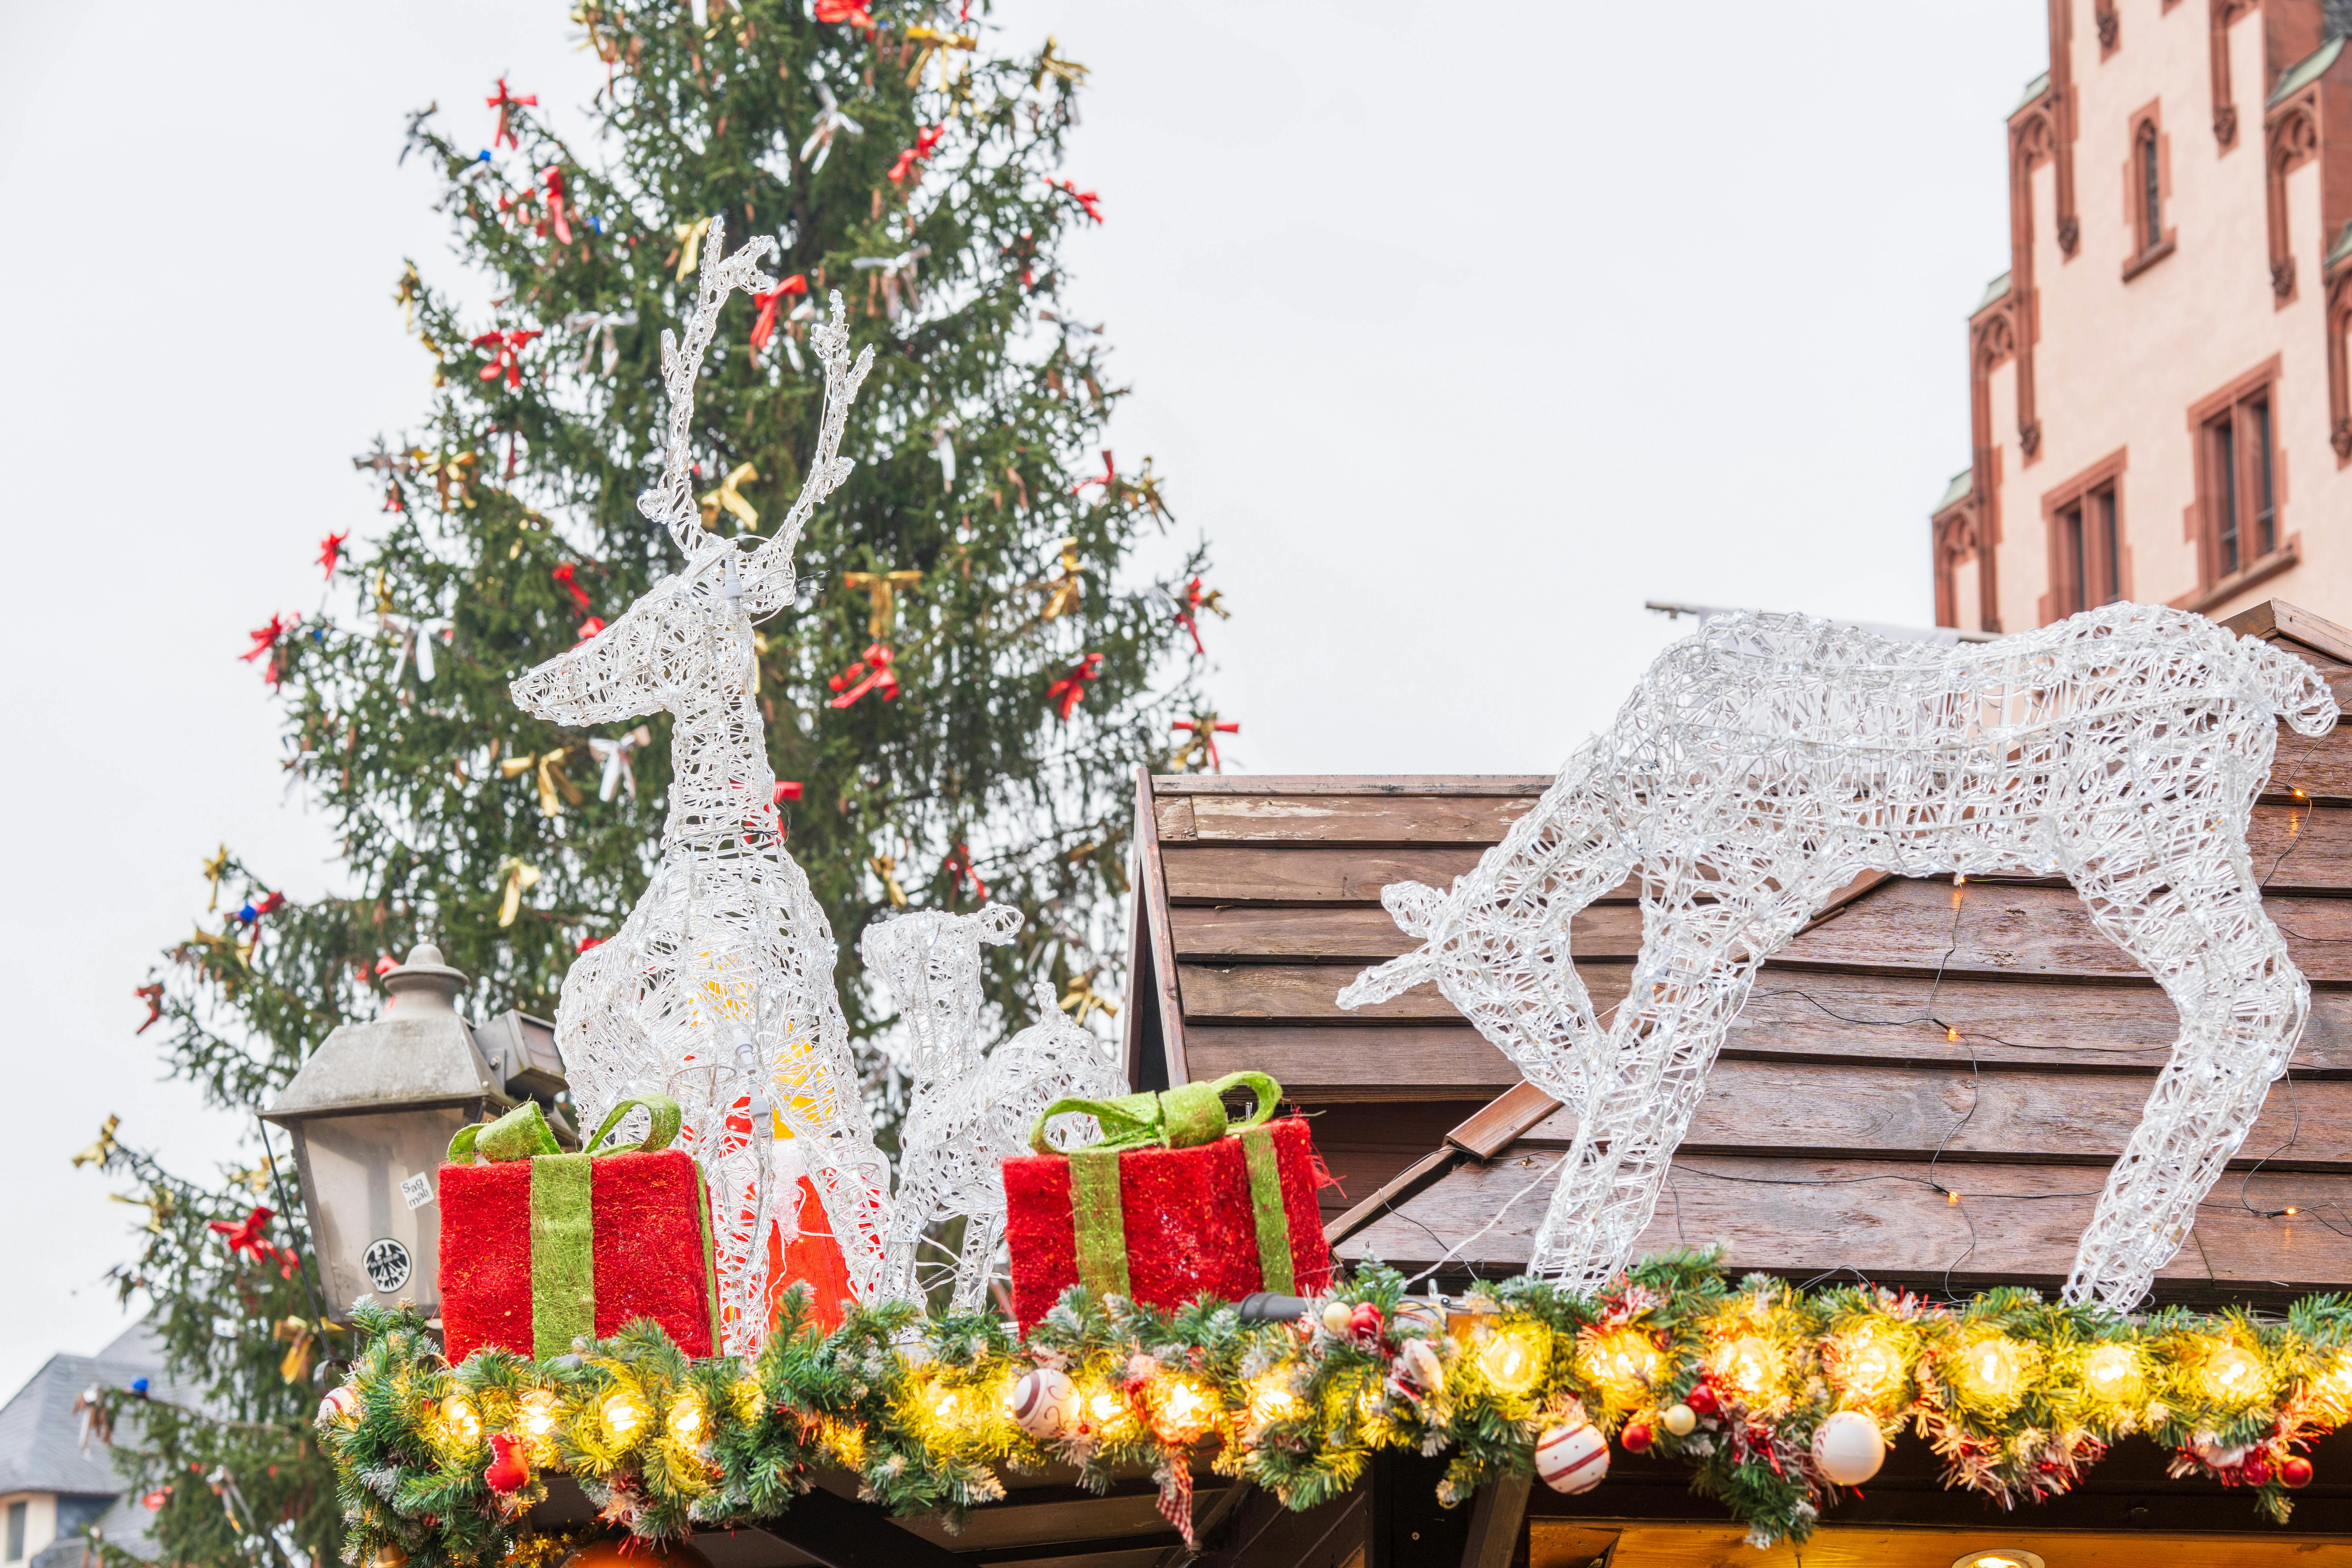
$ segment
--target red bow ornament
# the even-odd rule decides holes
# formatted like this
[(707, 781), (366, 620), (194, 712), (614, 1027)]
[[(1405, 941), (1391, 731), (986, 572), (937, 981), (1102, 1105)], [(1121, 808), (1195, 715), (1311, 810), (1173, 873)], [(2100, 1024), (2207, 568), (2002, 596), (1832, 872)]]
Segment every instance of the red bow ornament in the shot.
[(1218, 733), (1237, 733), (1238, 721), (1222, 721), (1213, 711), (1188, 721), (1177, 721), (1171, 726), (1175, 732), (1188, 736), (1171, 759), (1171, 769), (1181, 771), (1195, 759), (1204, 759), (1213, 772), (1223, 773), (1215, 738)]
[(844, 672), (828, 679), (828, 687), (838, 694), (828, 705), (835, 709), (846, 709), (870, 691), (876, 691), (883, 701), (891, 700), (898, 693), (899, 684), (891, 667), (896, 655), (887, 644), (870, 644), (857, 661), (853, 662)]
[(1105, 448), (1101, 453), (1104, 464), (1104, 473), (1099, 476), (1093, 476), (1081, 479), (1071, 487), (1071, 493), (1075, 496), (1091, 485), (1102, 485), (1107, 496), (1115, 495), (1118, 482), (1112, 452)]
[(1068, 673), (1050, 684), (1045, 694), (1047, 701), (1055, 706), (1058, 719), (1066, 721), (1076, 708), (1084, 699), (1087, 684), (1098, 679), (1104, 656), (1101, 652), (1087, 653)]
[(977, 900), (984, 902), (989, 897), (987, 888), (976, 870), (967, 845), (959, 842), (952, 853), (943, 860), (942, 868), (959, 886), (968, 884)]
[(149, 1013), (147, 1017), (133, 1033), (142, 1035), (145, 1029), (160, 1020), (163, 1011), (163, 999), (165, 989), (161, 982), (137, 987), (133, 994), (147, 1003)]
[(347, 532), (330, 533), (321, 542), (318, 562), (322, 567), (326, 580), (331, 580), (339, 563), (342, 546), (349, 536)]
[(915, 170), (916, 164), (928, 159), (937, 149), (948, 128), (946, 122), (919, 131), (915, 145), (902, 151), (887, 176), (893, 184), (902, 184)]
[(1079, 191), (1071, 180), (1048, 178), (1045, 182), (1049, 187), (1063, 191), (1077, 203), (1088, 219), (1098, 224), (1104, 221), (1099, 204), (1098, 194), (1092, 190)]
[(1197, 614), (1202, 611), (1212, 611), (1221, 618), (1230, 618), (1230, 613), (1221, 605), (1222, 590), (1203, 591), (1201, 578), (1195, 576), (1189, 582), (1183, 602), (1178, 606), (1175, 617), (1178, 625), (1191, 635), (1197, 654), (1205, 655), (1197, 623)]
[(560, 166), (551, 165), (541, 171), (541, 178), (547, 192), (548, 218), (538, 226), (538, 232), (544, 236), (551, 226), (557, 242), (570, 244), (572, 237), (568, 222), (565, 184)]
[(471, 340), (472, 346), (490, 349), (491, 362), (479, 372), (479, 379), (493, 382), (503, 375), (509, 389), (520, 388), (521, 375), (518, 350), (541, 332), (538, 330), (508, 330), (487, 332)]
[(814, 20), (822, 25), (834, 25), (845, 23), (868, 33), (874, 32), (877, 25), (867, 10), (868, 0), (815, 0)]
[(281, 666), (275, 650), (279, 643), (292, 633), (300, 621), (299, 613), (289, 618), (282, 618), (275, 614), (265, 626), (254, 629), (248, 634), (254, 645), (238, 658), (249, 663), (267, 652), (272, 655), (264, 673), (267, 683), (274, 689), (281, 683)]
[(232, 1257), (240, 1251), (248, 1252), (258, 1261), (279, 1263), (282, 1277), (290, 1279), (299, 1260), (291, 1250), (278, 1247), (267, 1239), (266, 1229), (275, 1211), (257, 1205), (244, 1221), (234, 1224), (218, 1220), (208, 1222), (207, 1229), (224, 1236)]
[[(757, 311), (749, 342), (752, 363), (757, 363), (759, 354), (765, 350), (778, 330), (782, 303), (789, 297), (808, 295), (809, 289), (804, 275), (796, 274), (782, 280), (773, 289), (753, 293)], [(801, 365), (796, 344), (793, 344), (788, 331), (787, 341), (796, 369)]]
[(510, 119), (511, 108), (538, 105), (536, 95), (515, 96), (510, 93), (504, 80), (501, 77), (498, 79), (496, 94), (486, 100), (486, 106), (495, 108), (499, 111), (493, 140), (493, 147), (502, 144), (519, 148), (519, 142), (512, 132)]
[(593, 602), (588, 593), (575, 580), (576, 563), (566, 562), (554, 567), (551, 574), (553, 580), (569, 594), (581, 612), (585, 613), (592, 609)]

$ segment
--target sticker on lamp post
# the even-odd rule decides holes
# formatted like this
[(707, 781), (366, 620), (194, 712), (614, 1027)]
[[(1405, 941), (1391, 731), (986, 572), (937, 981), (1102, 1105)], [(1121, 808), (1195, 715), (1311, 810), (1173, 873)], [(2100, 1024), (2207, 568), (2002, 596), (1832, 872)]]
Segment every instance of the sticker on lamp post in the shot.
[(407, 1282), (411, 1275), (413, 1264), (409, 1248), (398, 1239), (386, 1237), (373, 1242), (362, 1253), (362, 1265), (377, 1291), (387, 1292), (395, 1290)]
[(412, 1212), (436, 1200), (429, 1174), (419, 1173), (408, 1177), (402, 1182), (399, 1189), (408, 1207)]

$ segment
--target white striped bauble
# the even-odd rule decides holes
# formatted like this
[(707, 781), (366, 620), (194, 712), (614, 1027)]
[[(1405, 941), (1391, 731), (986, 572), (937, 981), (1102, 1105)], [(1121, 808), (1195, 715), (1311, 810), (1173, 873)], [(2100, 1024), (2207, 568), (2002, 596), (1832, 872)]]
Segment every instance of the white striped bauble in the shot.
[(1593, 1489), (1606, 1477), (1610, 1461), (1608, 1439), (1589, 1422), (1580, 1420), (1546, 1429), (1535, 1447), (1536, 1472), (1549, 1488), (1572, 1496)]
[(1033, 1438), (1049, 1442), (1067, 1435), (1077, 1424), (1080, 1402), (1074, 1383), (1063, 1371), (1042, 1366), (1024, 1373), (1015, 1384), (1007, 1403), (1015, 1424)]
[(1814, 1467), (1833, 1485), (1858, 1486), (1873, 1478), (1882, 1466), (1886, 1447), (1876, 1421), (1856, 1411), (1839, 1411), (1830, 1415), (1817, 1430), (1811, 1447)]

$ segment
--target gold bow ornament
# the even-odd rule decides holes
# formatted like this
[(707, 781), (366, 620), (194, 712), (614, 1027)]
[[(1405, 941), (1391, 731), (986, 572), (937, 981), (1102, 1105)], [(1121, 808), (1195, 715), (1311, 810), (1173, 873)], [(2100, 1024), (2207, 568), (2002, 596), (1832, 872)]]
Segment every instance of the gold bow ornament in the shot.
[(869, 638), (877, 643), (889, 640), (895, 626), (895, 602), (897, 592), (919, 587), (924, 575), (920, 571), (846, 572), (842, 578), (843, 586), (853, 591), (864, 591), (869, 598)]
[(541, 872), (516, 856), (503, 858), (499, 866), (499, 874), (504, 879), (498, 924), (501, 929), (511, 925), (519, 913), (522, 893), (541, 880)]
[(498, 763), (501, 776), (510, 780), (535, 770), (537, 793), (543, 816), (552, 818), (562, 816), (563, 801), (578, 805), (585, 797), (562, 768), (576, 748), (567, 745), (545, 752), (505, 758)]

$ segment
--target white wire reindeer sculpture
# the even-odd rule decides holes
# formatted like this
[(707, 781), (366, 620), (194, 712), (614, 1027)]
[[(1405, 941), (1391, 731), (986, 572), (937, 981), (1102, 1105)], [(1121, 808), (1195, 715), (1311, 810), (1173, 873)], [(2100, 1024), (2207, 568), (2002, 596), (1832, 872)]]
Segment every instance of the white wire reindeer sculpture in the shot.
[(598, 634), (513, 681), (513, 699), (535, 716), (570, 727), (627, 722), (661, 709), (673, 712), (673, 777), (658, 865), (644, 895), (614, 937), (580, 956), (567, 974), (558, 1005), (557, 1037), (576, 1098), (592, 1123), (617, 1100), (649, 1089), (670, 1093), (686, 1109), (688, 1142), (709, 1171), (727, 1353), (751, 1353), (764, 1338), (768, 1215), (793, 1211), (773, 1203), (763, 1100), (772, 1100), (800, 1170), (814, 1184), (857, 1295), (868, 1297), (879, 1277), (888, 1208), (887, 1163), (874, 1145), (835, 986), (835, 944), (805, 877), (782, 846), (756, 685), (753, 625), (793, 601), (793, 550), (808, 518), (851, 468), (837, 454), (848, 408), (871, 364), (870, 347), (851, 365), (841, 300), (811, 336), (825, 374), (825, 409), (799, 499), (770, 538), (749, 551), (704, 529), (690, 488), (689, 437), (699, 368), (730, 294), (772, 287), (757, 268), (776, 244), (761, 236), (722, 261), (721, 222), (715, 218), (683, 346), (666, 330), (661, 342), (668, 407), (664, 471), (639, 510), (668, 531), (686, 560)]
[[(1580, 1112), (1579, 1128), (1534, 1247), (1533, 1270), (1591, 1290), (1628, 1262), (1722, 1041), (1761, 964), (1860, 873), (2063, 875), (2102, 932), (2151, 973), (2179, 1011), (2180, 1033), (2081, 1241), (2064, 1299), (2130, 1310), (2186, 1238), (2199, 1203), (2245, 1136), (2305, 1023), (2309, 989), (2265, 911), (2245, 843), (2252, 808), (2271, 771), (2278, 719), (2315, 738), (2336, 722), (2337, 705), (2315, 671), (2294, 657), (2176, 609), (2117, 604), (1995, 643), (1938, 648), (1797, 616), (1726, 616), (1662, 654), (1607, 731), (1579, 749), (1538, 805), (1445, 894), (1409, 882), (1385, 888), (1382, 901), (1419, 949), (1365, 973), (1339, 995), (1343, 1007), (1380, 1002), (1427, 979), (1537, 1085)], [(1570, 917), (1630, 874), (1640, 875), (1644, 935), (1628, 994), (1604, 1034), (1570, 959)]]
[[(917, 1086), (903, 1128), (900, 1176), (886, 1252), (881, 1295), (916, 1300), (926, 1294), (917, 1263), (929, 1226), (957, 1215), (967, 1221), (955, 1264), (952, 1306), (970, 1310), (982, 1305), (1005, 1225), (1005, 1199), (999, 1169), (1003, 1159), (1028, 1152), (1030, 1129), (1047, 1105), (1066, 1097), (1102, 1099), (1124, 1092), (1125, 1085), (1094, 1036), (1061, 1012), (1049, 983), (1035, 987), (1041, 1020), (982, 1057), (976, 1038), (982, 1003), (981, 947), (1010, 942), (1024, 921), (1019, 910), (992, 904), (971, 915), (920, 910), (870, 924), (861, 939), (860, 953), (897, 999), (910, 1038), (908, 1070)], [(1068, 1142), (1087, 1141), (1094, 1119), (1076, 1114), (1058, 1118), (1053, 1131)]]

